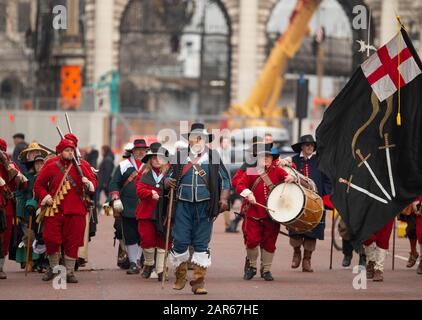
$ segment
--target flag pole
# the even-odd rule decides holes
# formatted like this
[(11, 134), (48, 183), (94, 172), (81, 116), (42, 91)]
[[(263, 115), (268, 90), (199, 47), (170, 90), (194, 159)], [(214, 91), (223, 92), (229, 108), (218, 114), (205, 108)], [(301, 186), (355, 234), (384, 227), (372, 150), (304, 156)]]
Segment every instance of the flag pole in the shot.
[(394, 272), (395, 266), (395, 254), (396, 238), (396, 217), (394, 217), (393, 235), (393, 251), (392, 256), (393, 254), (392, 259), (392, 269)]
[(330, 257), (330, 265), (329, 269), (332, 270), (333, 254), (334, 238), (335, 232), (334, 227), (335, 229), (334, 223), (335, 219), (336, 209), (333, 209), (332, 212), (332, 219), (331, 236), (331, 240)]

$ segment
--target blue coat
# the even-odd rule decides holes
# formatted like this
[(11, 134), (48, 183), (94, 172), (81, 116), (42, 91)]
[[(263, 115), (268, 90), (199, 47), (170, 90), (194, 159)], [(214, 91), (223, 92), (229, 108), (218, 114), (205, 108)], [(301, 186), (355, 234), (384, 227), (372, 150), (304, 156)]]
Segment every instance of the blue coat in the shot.
[[(322, 196), (331, 194), (331, 184), (329, 178), (322, 173), (318, 168), (317, 163), (317, 157), (318, 156), (314, 155), (309, 159), (305, 161), (305, 159), (299, 155), (295, 155), (292, 159), (300, 173), (304, 174), (304, 169), (307, 164), (309, 175), (308, 173), (308, 177), (314, 181), (318, 190), (318, 194), (322, 197)], [(317, 227), (310, 232), (305, 233), (306, 236), (317, 239), (322, 240), (324, 239), (325, 221), (325, 211), (324, 213), (321, 222)], [(298, 235), (299, 233), (289, 231), (289, 235)]]
[(136, 177), (129, 183), (124, 187), (125, 182), (133, 173), (137, 173), (137, 171), (131, 162), (127, 159), (119, 164), (114, 173), (109, 185), (110, 197), (112, 197), (113, 193), (117, 193), (122, 203), (124, 208), (122, 216), (126, 218), (136, 218), (135, 212), (138, 205), (139, 200), (136, 191), (135, 183), (136, 181)]

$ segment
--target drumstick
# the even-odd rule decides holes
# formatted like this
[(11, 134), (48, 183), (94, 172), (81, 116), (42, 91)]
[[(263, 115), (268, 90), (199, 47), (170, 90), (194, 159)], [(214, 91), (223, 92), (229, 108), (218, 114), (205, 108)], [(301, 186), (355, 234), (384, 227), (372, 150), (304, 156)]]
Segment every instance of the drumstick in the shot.
[(275, 212), (275, 210), (269, 208), (257, 202), (254, 204), (257, 205), (263, 208), (264, 208), (269, 211)]

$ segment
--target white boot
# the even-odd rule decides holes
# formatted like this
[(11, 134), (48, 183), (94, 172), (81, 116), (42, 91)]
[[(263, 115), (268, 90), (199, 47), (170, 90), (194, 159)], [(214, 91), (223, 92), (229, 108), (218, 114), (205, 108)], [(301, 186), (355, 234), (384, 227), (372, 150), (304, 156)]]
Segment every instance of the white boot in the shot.
[[(164, 273), (165, 261), (165, 250), (158, 248), (157, 247), (156, 262), (156, 271), (158, 275), (158, 281), (161, 281)], [(167, 279), (167, 271), (166, 273), (166, 281)]]
[(144, 251), (144, 259), (145, 257), (143, 271), (142, 273), (142, 277), (147, 279), (151, 277), (151, 274), (153, 270), (154, 262), (155, 248), (146, 248), (142, 251)]
[(372, 279), (374, 278), (376, 258), (376, 247), (377, 249), (375, 242), (367, 246), (363, 245), (366, 257), (366, 267), (367, 279)]
[(376, 252), (376, 260), (374, 269), (375, 269), (373, 281), (377, 281), (378, 282), (383, 281), (383, 278), (384, 264), (387, 253), (387, 250), (377, 247)]

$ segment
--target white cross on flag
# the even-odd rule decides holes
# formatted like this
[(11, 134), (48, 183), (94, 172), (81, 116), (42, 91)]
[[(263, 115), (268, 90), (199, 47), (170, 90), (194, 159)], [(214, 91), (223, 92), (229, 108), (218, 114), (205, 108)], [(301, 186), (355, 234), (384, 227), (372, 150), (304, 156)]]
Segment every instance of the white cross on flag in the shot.
[[(421, 71), (416, 62), (411, 52), (404, 41), (401, 31), (396, 36), (365, 61), (361, 66), (363, 72), (376, 95), (381, 102), (383, 101), (395, 93), (400, 85), (400, 88), (410, 82), (421, 73)], [(400, 43), (400, 58), (398, 54), (398, 47)], [(400, 66), (398, 67), (400, 61)]]

